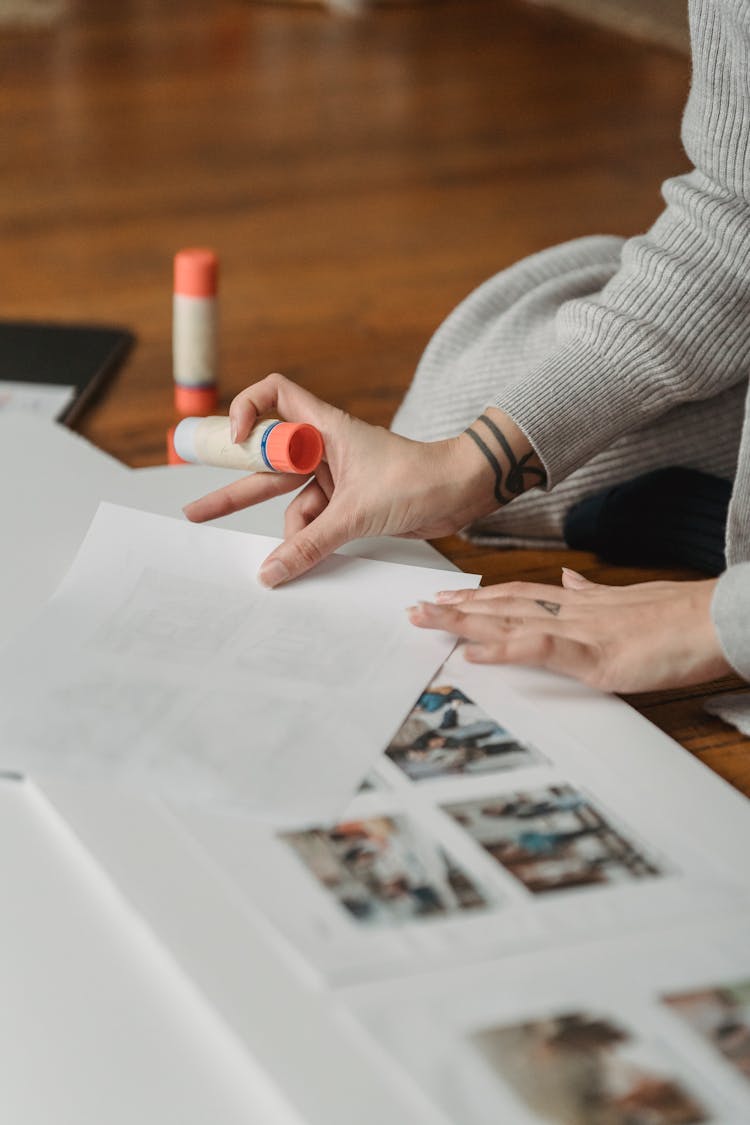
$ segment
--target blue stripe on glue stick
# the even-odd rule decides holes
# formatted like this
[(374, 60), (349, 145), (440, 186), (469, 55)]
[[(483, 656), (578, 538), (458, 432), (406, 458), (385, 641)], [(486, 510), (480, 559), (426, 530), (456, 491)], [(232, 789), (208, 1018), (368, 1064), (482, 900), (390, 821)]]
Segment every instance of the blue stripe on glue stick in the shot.
[(277, 471), (269, 459), (266, 452), (267, 441), (272, 431), (279, 422), (277, 421), (268, 426), (264, 432), (261, 439), (260, 451), (263, 461), (270, 471)]

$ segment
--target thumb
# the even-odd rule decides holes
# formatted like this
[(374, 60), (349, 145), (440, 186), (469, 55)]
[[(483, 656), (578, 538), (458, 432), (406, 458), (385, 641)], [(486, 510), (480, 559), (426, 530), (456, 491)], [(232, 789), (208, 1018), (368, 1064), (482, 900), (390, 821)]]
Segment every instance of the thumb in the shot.
[(258, 579), (261, 584), (269, 588), (276, 587), (300, 576), (322, 561), (350, 538), (341, 519), (337, 517), (333, 505), (329, 505), (315, 520), (292, 536), (268, 556), (259, 569)]

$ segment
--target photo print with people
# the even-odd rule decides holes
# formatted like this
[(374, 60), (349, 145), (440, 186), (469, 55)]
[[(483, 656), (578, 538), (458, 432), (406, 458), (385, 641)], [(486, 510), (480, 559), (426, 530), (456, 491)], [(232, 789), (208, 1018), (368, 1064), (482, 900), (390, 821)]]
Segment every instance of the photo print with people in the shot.
[(451, 858), (441, 846), (405, 817), (396, 815), (371, 817), (302, 831), (282, 833), (279, 838), (291, 846), (300, 860), (345, 911), (358, 922), (370, 925), (386, 925), (448, 916), (488, 906), (486, 898), (476, 884)]
[(746, 1079), (750, 1082), (750, 979), (738, 982), (668, 995), (661, 998), (671, 1011), (687, 1024)]
[(575, 888), (611, 884), (661, 875), (658, 867), (609, 823), (584, 795), (569, 785), (560, 784), (524, 792), (516, 792), (447, 805), (444, 809), (476, 842), (530, 891), (536, 894)]
[(575, 1011), (526, 1022), (486, 1029), (473, 1035), (471, 1041), (494, 1072), (539, 1119), (555, 1125), (698, 1125), (713, 1119), (669, 1058), (611, 1017), (585, 1011)]
[(456, 686), (435, 679), (421, 695), (386, 750), (388, 757), (413, 781), (460, 775), (482, 775), (540, 764), (546, 760), (537, 750), (519, 741)]

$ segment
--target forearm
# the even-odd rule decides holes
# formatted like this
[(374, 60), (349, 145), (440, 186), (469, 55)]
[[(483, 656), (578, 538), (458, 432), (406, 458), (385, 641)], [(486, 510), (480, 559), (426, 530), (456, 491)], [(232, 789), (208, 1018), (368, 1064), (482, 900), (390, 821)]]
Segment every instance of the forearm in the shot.
[(522, 379), (507, 385), (494, 402), (521, 425), (542, 457), (551, 487), (621, 434), (646, 425), (682, 402), (708, 399), (746, 378), (750, 359), (750, 322), (745, 314), (750, 300), (750, 277), (746, 266), (750, 253), (750, 92), (746, 79), (746, 59), (750, 46), (750, 7), (741, 0), (692, 0), (690, 7), (694, 38), (694, 76), (683, 132), (685, 146), (696, 170), (664, 184), (665, 210), (649, 232), (624, 244), (619, 271), (595, 296), (568, 301), (558, 312), (555, 343), (544, 362)]

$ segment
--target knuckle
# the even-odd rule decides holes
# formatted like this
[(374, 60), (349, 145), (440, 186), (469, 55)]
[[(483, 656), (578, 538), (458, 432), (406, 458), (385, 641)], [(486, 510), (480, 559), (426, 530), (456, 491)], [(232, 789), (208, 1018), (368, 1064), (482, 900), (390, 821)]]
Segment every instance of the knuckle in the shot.
[(536, 639), (536, 655), (541, 662), (545, 664), (553, 657), (555, 646), (554, 638), (548, 634), (541, 634)]
[(308, 536), (300, 536), (294, 544), (293, 549), (295, 558), (306, 568), (312, 567), (322, 560), (322, 553), (316, 542)]
[(514, 580), (504, 584), (503, 590), (506, 596), (510, 599), (516, 599), (521, 598), (528, 593), (527, 585), (528, 584), (518, 580)]
[(600, 645), (593, 649), (591, 662), (584, 681), (590, 686), (604, 692), (609, 692), (613, 690), (617, 679), (616, 645)]
[(212, 498), (212, 511), (215, 518), (231, 514), (238, 510), (241, 506), (241, 502), (239, 498), (231, 488), (225, 491), (216, 493)]
[(358, 538), (364, 536), (367, 532), (369, 519), (367, 513), (364, 509), (357, 509), (347, 515), (345, 522), (346, 528), (352, 538)]
[(608, 692), (612, 690), (614, 682), (614, 678), (610, 669), (597, 665), (593, 665), (582, 677), (583, 681), (589, 686), (597, 690), (604, 692)]

